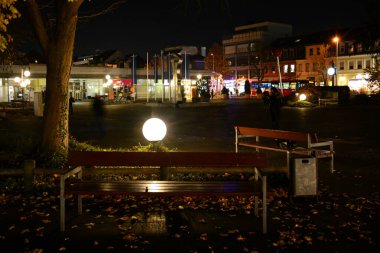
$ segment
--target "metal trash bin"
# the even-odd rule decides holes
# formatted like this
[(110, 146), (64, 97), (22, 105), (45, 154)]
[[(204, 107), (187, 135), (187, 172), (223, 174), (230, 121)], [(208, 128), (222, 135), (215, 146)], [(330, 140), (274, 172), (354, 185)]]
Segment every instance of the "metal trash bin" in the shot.
[(317, 195), (317, 177), (316, 158), (308, 157), (301, 157), (297, 158), (293, 158), (292, 161), (291, 171), (292, 187), (292, 196), (300, 196)]

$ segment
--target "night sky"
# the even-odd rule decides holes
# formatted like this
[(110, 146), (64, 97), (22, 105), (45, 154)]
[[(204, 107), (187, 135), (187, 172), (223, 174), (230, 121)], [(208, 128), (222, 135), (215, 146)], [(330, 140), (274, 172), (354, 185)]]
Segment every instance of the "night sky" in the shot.
[(366, 2), (371, 0), (304, 1), (304, 3), (296, 1), (280, 1), (230, 0), (227, 7), (216, 0), (202, 1), (201, 9), (195, 0), (164, 0), (156, 1), (130, 0), (112, 13), (79, 24), (77, 30), (77, 38), (75, 50), (75, 56), (92, 53), (97, 49), (105, 50), (117, 49), (125, 53), (137, 53), (143, 56), (148, 52), (153, 53), (159, 52), (162, 48), (179, 45), (189, 45), (210, 47), (214, 41), (221, 44), (223, 36), (232, 34), (235, 26), (250, 24), (265, 21), (279, 22), (293, 25), (294, 34), (364, 25), (368, 19), (366, 12)]

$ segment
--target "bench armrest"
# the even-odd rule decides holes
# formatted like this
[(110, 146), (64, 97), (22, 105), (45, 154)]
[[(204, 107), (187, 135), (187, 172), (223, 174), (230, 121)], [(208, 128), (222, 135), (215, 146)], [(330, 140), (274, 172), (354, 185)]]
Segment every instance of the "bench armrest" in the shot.
[(323, 142), (311, 143), (310, 146), (311, 148), (320, 147), (329, 146), (331, 151), (332, 149), (333, 151), (333, 141), (327, 141)]

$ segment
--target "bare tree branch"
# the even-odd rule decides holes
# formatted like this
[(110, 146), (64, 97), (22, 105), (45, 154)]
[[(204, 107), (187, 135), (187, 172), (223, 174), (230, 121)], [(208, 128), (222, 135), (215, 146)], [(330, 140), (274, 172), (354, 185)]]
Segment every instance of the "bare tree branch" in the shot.
[(103, 15), (107, 14), (115, 10), (121, 5), (125, 4), (128, 1), (126, 0), (119, 0), (117, 1), (112, 3), (112, 4), (105, 8), (101, 8), (103, 9), (99, 11), (98, 12), (89, 14), (85, 14), (77, 18), (81, 21), (89, 19)]
[(41, 47), (46, 55), (48, 54), (48, 49), (49, 39), (47, 31), (45, 26), (37, 3), (36, 0), (26, 0), (26, 3), (28, 7), (29, 14), (31, 17), (30, 19), (33, 24), (33, 26), (35, 29), (36, 34), (40, 43)]

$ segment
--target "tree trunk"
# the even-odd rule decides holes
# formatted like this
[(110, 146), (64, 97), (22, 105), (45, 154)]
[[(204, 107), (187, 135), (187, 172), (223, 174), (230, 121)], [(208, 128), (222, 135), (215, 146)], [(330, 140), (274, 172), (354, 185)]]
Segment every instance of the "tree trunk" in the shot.
[(68, 123), (69, 118), (68, 107), (69, 98), (68, 94), (69, 88), (69, 81), (72, 63), (73, 52), (77, 19), (77, 9), (63, 4), (58, 9), (57, 21), (55, 34), (49, 42), (47, 57), (47, 75), (46, 96), (43, 121), (42, 150), (47, 153), (54, 153), (58, 152), (65, 156), (67, 155), (69, 138)]

